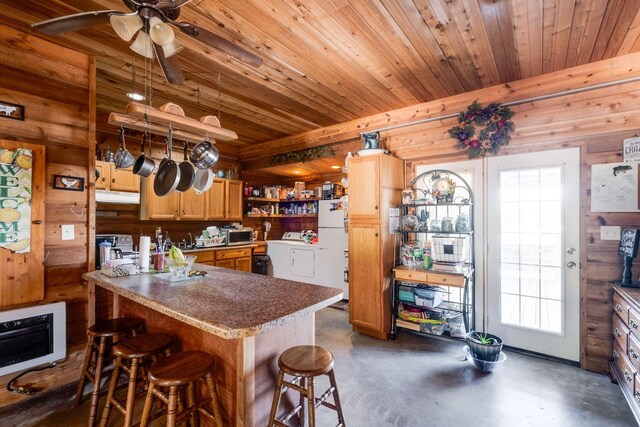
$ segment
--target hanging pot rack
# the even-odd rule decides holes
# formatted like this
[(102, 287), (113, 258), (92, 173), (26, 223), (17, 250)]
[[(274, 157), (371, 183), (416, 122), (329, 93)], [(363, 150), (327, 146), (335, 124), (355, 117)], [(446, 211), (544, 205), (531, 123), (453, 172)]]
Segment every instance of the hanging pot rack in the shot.
[(140, 103), (129, 102), (125, 109), (125, 114), (112, 112), (109, 116), (109, 124), (121, 127), (163, 136), (168, 136), (170, 127), (173, 131), (173, 138), (187, 142), (198, 143), (206, 139), (228, 141), (237, 139), (236, 132), (220, 127), (219, 119), (214, 116), (204, 116), (197, 120), (185, 116), (181, 107), (173, 103), (167, 103), (157, 109)]

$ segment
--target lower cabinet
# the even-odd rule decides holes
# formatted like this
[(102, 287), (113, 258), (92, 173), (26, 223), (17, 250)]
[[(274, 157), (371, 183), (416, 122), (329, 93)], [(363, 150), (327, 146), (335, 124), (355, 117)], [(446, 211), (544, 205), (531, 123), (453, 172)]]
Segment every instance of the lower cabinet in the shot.
[(380, 226), (376, 224), (364, 224), (350, 223), (349, 228), (349, 275), (350, 323), (357, 328), (362, 328), (371, 332), (370, 335), (385, 339), (390, 327), (390, 319), (388, 301), (388, 283), (383, 274), (383, 268), (380, 256), (381, 249)]
[(252, 248), (231, 248), (229, 249), (221, 249), (206, 251), (198, 251), (191, 253), (196, 256), (196, 263), (199, 263), (224, 268), (240, 271), (251, 272), (252, 264)]
[(251, 272), (251, 266), (252, 248), (243, 248), (241, 249), (231, 249), (216, 251), (215, 254), (215, 260), (214, 265), (218, 267), (232, 269), (239, 271)]
[(614, 285), (613, 304), (612, 335), (614, 340), (613, 345), (612, 359), (609, 365), (612, 376), (618, 383), (639, 424), (640, 424), (640, 290), (624, 288)]

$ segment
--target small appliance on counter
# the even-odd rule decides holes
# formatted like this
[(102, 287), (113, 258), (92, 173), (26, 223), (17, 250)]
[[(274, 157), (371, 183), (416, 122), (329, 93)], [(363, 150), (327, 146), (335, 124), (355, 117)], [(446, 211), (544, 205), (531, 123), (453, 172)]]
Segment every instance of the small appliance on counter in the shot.
[(226, 246), (234, 246), (252, 244), (253, 242), (253, 229), (249, 227), (231, 228), (224, 227), (220, 231), (225, 237)]
[(136, 259), (138, 256), (138, 252), (133, 251), (133, 239), (131, 235), (117, 234), (97, 234), (95, 237), (96, 252), (95, 250), (95, 265), (96, 269), (100, 269), (102, 264), (110, 260), (119, 259)]

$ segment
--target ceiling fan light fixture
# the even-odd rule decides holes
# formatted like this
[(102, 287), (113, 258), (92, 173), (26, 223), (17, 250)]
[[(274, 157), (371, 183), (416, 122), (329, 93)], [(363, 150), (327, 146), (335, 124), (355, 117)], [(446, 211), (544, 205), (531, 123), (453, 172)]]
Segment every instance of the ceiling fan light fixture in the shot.
[(167, 24), (163, 22), (160, 18), (156, 17), (151, 17), (149, 20), (149, 34), (153, 42), (163, 47), (172, 43), (175, 39), (175, 35), (173, 29)]
[(162, 46), (163, 51), (166, 58), (168, 58), (178, 53), (184, 49), (184, 47), (176, 38), (172, 43)]
[(126, 41), (130, 41), (136, 32), (140, 30), (143, 26), (143, 22), (141, 18), (136, 14), (131, 14), (127, 15), (110, 15), (110, 22), (113, 29), (120, 38)]
[(139, 54), (147, 58), (152, 59), (154, 58), (154, 55), (152, 47), (152, 42), (148, 34), (143, 31), (139, 31), (138, 35), (132, 44), (131, 43), (130, 49)]
[(145, 96), (137, 92), (130, 92), (125, 95), (130, 99), (136, 101), (143, 101), (147, 98)]

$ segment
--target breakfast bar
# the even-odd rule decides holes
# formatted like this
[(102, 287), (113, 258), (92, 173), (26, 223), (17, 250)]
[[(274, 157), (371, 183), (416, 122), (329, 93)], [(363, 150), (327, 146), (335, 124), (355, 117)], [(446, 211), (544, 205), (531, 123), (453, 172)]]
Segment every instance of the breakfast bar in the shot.
[(83, 276), (88, 283), (90, 324), (104, 316), (104, 307), (109, 307), (108, 317), (131, 317), (145, 320), (146, 332), (163, 332), (173, 335), (178, 343), (178, 350), (200, 350), (212, 354), (216, 360), (215, 378), (225, 425), (244, 426), (267, 425), (277, 370), (277, 359), (280, 353), (295, 345), (314, 344), (314, 320), (316, 311), (342, 299), (342, 290), (312, 285), (199, 264), (193, 268), (206, 271), (208, 275), (174, 283), (151, 273), (125, 277), (111, 278), (98, 271), (87, 273)]

